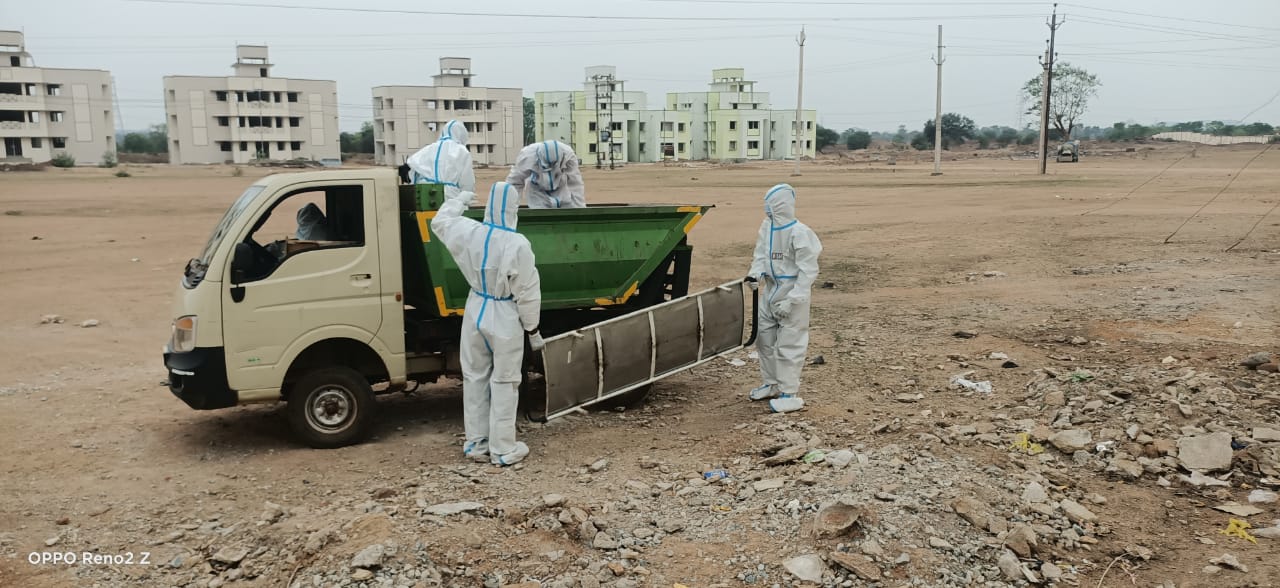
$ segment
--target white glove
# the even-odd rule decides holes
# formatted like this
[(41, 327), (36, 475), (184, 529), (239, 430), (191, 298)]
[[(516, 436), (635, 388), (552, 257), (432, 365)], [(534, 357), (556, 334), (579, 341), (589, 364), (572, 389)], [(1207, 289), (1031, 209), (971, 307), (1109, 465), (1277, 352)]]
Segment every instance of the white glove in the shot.
[(533, 351), (540, 351), (545, 347), (545, 343), (539, 332), (535, 330), (533, 333), (529, 334), (529, 338), (530, 346)]
[(783, 298), (785, 299), (778, 302), (776, 307), (774, 310), (774, 315), (780, 319), (785, 319), (790, 316), (792, 308), (792, 300)]
[(470, 207), (475, 202), (476, 194), (472, 191), (459, 191), (451, 199), (462, 201), (466, 206)]

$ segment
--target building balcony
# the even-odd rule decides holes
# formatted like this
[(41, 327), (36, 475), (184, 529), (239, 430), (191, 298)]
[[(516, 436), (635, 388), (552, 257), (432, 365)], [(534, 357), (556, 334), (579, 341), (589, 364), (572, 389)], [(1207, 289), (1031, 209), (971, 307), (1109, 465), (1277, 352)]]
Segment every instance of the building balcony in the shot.
[(12, 109), (15, 107), (21, 107), (33, 110), (42, 110), (44, 105), (43, 96), (34, 96), (22, 94), (16, 94), (0, 93), (0, 109)]

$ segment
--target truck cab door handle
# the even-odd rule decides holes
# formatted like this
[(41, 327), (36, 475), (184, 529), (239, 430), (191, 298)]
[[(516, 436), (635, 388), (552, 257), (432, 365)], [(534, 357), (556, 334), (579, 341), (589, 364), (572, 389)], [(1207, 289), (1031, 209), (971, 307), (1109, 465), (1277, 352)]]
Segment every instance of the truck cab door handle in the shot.
[(370, 280), (372, 277), (372, 275), (368, 273), (362, 273), (358, 274), (353, 274), (349, 276), (353, 280)]

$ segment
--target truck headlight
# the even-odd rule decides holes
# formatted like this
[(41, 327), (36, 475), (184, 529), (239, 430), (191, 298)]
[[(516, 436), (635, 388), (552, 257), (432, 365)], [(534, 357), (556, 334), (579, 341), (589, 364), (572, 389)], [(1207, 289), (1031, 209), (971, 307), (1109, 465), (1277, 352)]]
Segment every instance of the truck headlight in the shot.
[(193, 351), (196, 345), (197, 316), (184, 316), (173, 320), (170, 347), (173, 353), (185, 353)]

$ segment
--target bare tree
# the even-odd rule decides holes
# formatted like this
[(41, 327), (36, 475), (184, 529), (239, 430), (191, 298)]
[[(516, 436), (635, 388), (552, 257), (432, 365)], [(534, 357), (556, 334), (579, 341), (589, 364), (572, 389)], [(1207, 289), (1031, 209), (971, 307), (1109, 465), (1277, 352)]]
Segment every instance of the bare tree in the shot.
[[(1054, 66), (1049, 118), (1053, 127), (1064, 140), (1069, 140), (1076, 121), (1087, 109), (1090, 99), (1096, 96), (1098, 89), (1102, 84), (1098, 77), (1081, 68), (1063, 62)], [(1024, 83), (1023, 93), (1030, 105), (1026, 113), (1039, 117), (1040, 113), (1040, 98), (1042, 90), (1043, 76), (1038, 75)]]

